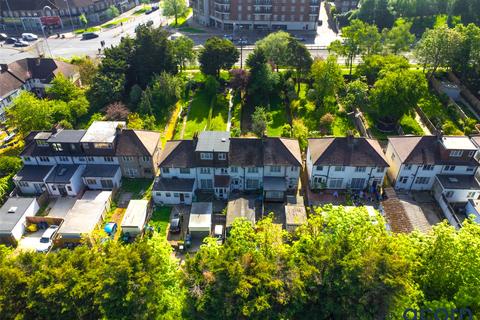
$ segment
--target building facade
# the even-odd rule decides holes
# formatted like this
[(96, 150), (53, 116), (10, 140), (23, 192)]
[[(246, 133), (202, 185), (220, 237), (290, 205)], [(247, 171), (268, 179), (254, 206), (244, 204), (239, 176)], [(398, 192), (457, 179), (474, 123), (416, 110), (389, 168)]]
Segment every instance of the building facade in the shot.
[(156, 203), (175, 204), (183, 203), (190, 204), (196, 190), (213, 193), (219, 199), (227, 199), (231, 192), (263, 190), (264, 199), (281, 201), (287, 193), (296, 190), (302, 163), (300, 149), (297, 140), (281, 138), (230, 138), (230, 132), (210, 131), (204, 131), (192, 140), (176, 140), (167, 142), (161, 156), (160, 165), (161, 176), (157, 178), (153, 188), (153, 197)]
[(194, 0), (191, 3), (193, 9), (194, 19), (199, 23), (204, 25), (233, 31), (250, 30), (316, 30), (318, 21), (320, 6), (320, 0), (280, 0), (276, 1), (270, 0)]

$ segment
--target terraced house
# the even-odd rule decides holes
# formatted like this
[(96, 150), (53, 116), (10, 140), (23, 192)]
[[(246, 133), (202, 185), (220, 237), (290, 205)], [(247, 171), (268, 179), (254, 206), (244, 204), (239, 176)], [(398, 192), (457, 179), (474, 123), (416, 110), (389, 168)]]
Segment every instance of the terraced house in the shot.
[(24, 163), (23, 167), (14, 178), (14, 182), (21, 194), (39, 194), (46, 190), (52, 196), (77, 196), (84, 188), (110, 190), (120, 185), (122, 177), (137, 178), (153, 178), (157, 173), (161, 147), (160, 134), (152, 131), (147, 131), (127, 129), (124, 122), (108, 121), (96, 121), (86, 130), (60, 130), (33, 132), (26, 137), (26, 146), (20, 155)]
[(161, 175), (156, 179), (153, 189), (153, 197), (156, 203), (170, 204), (191, 203), (197, 190), (201, 192), (210, 192), (220, 199), (227, 199), (232, 192), (263, 190), (264, 200), (282, 201), (287, 193), (296, 191), (302, 162), (300, 148), (297, 140), (282, 138), (231, 138), (229, 132), (213, 131), (204, 131), (192, 140), (173, 140), (167, 142), (161, 155), (160, 162)]

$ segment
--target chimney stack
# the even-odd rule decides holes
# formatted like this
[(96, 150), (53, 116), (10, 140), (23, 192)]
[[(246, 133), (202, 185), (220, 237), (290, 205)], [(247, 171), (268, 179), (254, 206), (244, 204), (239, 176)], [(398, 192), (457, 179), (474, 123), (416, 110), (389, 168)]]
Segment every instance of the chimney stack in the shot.
[(1, 72), (5, 72), (8, 71), (8, 64), (0, 64), (0, 70)]

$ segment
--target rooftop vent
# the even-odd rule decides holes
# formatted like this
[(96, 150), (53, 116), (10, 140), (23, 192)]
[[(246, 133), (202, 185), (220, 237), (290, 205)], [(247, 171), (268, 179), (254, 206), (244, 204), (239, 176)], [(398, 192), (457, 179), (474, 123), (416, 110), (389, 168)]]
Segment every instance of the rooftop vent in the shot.
[(15, 213), (17, 211), (18, 207), (11, 207), (8, 209), (8, 213), (11, 214)]
[(450, 177), (448, 178), (449, 182), (456, 183), (458, 182), (458, 179), (456, 178)]

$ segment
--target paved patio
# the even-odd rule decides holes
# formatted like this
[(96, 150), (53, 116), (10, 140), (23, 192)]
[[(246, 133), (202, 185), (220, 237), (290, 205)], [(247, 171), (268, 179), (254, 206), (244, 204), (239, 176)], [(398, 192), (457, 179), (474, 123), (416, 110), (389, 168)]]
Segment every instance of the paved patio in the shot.
[(440, 209), (431, 195), (427, 192), (420, 192), (403, 193), (399, 192), (397, 194), (398, 198), (404, 207), (407, 216), (413, 228), (423, 232), (427, 232), (431, 230), (432, 226), (442, 221), (443, 219)]

